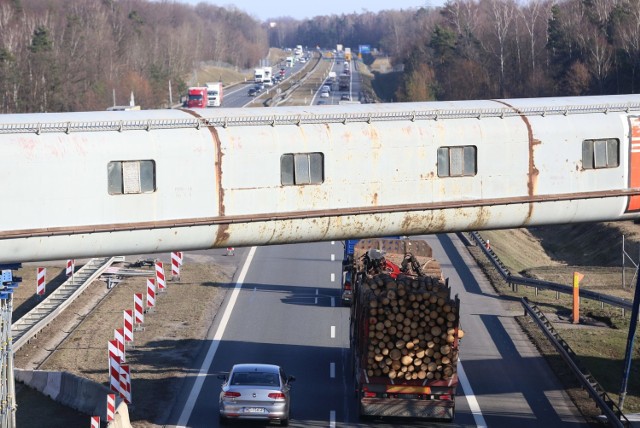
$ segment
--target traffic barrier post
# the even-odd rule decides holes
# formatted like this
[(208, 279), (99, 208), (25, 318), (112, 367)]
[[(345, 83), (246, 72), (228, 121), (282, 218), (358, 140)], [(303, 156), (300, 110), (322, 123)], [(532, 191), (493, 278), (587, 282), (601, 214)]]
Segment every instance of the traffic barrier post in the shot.
[(117, 343), (120, 360), (121, 363), (124, 363), (126, 361), (125, 354), (124, 330), (123, 328), (122, 328), (118, 328), (120, 329), (114, 329), (114, 339), (115, 339)]
[(46, 284), (46, 268), (41, 267), (37, 267), (37, 285), (36, 292), (38, 296), (44, 296), (45, 292)]
[(578, 324), (580, 321), (579, 317), (580, 307), (579, 283), (584, 277), (584, 275), (574, 271), (573, 276), (573, 324)]
[(124, 342), (133, 342), (134, 339), (133, 334), (133, 310), (129, 309), (130, 310), (124, 310), (124, 330), (123, 328), (124, 336)]
[(171, 269), (172, 281), (180, 281), (180, 268), (182, 260), (181, 259), (181, 252), (172, 252), (171, 255)]
[(106, 412), (107, 422), (113, 421), (115, 416), (115, 394), (107, 394), (107, 403)]
[(147, 295), (146, 300), (147, 312), (154, 312), (156, 304), (155, 301), (156, 290), (155, 283), (155, 278), (147, 278)]
[(115, 339), (109, 341), (108, 349), (109, 357), (109, 365), (110, 385), (110, 389), (118, 394), (120, 390), (120, 361), (118, 344)]
[(134, 293), (134, 323), (135, 325), (134, 330), (138, 331), (142, 331), (144, 329), (141, 324), (143, 324), (144, 320), (144, 316), (143, 297), (142, 293)]
[(163, 263), (159, 261), (158, 261), (156, 263), (155, 261), (156, 276), (156, 280), (158, 294), (166, 291), (166, 284)]
[(121, 396), (129, 406), (132, 402), (131, 392), (130, 371), (130, 366), (127, 364), (123, 364), (119, 367), (121, 367), (120, 380), (120, 384)]

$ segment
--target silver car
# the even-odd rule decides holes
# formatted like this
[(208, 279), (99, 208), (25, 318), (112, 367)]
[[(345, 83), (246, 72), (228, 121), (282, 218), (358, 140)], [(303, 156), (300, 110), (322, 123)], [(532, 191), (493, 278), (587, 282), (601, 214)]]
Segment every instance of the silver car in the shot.
[(224, 380), (219, 400), (219, 416), (221, 425), (232, 420), (254, 420), (279, 421), (282, 426), (287, 426), (290, 418), (291, 399), (290, 394), (291, 382), (296, 379), (292, 376), (287, 376), (282, 368), (276, 365), (266, 364), (235, 364), (228, 374), (221, 374), (217, 377)]

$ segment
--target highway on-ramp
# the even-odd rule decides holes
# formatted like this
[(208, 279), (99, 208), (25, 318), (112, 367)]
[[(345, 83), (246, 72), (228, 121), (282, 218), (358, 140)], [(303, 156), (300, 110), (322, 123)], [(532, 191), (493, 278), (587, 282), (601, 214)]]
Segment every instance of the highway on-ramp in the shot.
[(341, 242), (287, 245), (237, 250), (236, 257), (243, 259), (235, 279), (208, 335), (205, 348), (195, 361), (194, 374), (186, 380), (182, 393), (177, 398), (169, 426), (218, 427), (218, 398), (221, 382), (216, 375), (219, 371), (228, 371), (233, 363), (261, 362), (278, 364), (297, 378), (292, 387), (292, 427), (392, 427), (439, 426), (460, 427), (483, 426), (493, 427), (588, 426), (579, 415), (545, 362), (519, 328), (514, 319), (521, 311), (512, 311), (494, 293), (456, 235), (425, 236), (453, 289), (461, 298), (461, 324), (466, 336), (461, 341), (459, 373), (462, 382), (458, 390), (456, 418), (454, 422), (440, 424), (402, 420), (359, 421), (350, 361), (349, 338), (349, 309), (339, 306), (340, 273), (343, 248)]

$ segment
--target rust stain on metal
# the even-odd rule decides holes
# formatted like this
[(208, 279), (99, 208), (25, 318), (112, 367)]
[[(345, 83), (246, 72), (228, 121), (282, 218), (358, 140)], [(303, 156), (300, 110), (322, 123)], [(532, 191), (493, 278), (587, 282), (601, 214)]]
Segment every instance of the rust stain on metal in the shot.
[[(486, 199), (466, 200), (412, 204), (385, 205), (376, 207), (371, 206), (315, 210), (217, 216), (145, 222), (74, 226), (0, 231), (0, 239), (12, 239), (53, 236), (61, 236), (119, 232), (141, 230), (212, 226), (218, 227), (222, 234), (228, 236), (227, 228), (248, 223), (268, 223), (276, 221), (310, 219), (319, 219), (328, 217), (370, 215), (374, 216), (374, 221), (384, 224), (387, 215), (393, 213), (407, 213), (420, 211), (432, 213), (430, 226), (435, 227), (434, 231), (446, 230), (447, 219), (451, 218), (450, 210), (485, 207), (487, 211), (492, 207), (501, 205), (506, 206), (593, 199), (616, 198), (640, 195), (640, 188), (623, 189), (589, 192), (583, 192)], [(413, 214), (419, 217), (425, 213)]]
[[(514, 110), (521, 118), (527, 128), (528, 136), (529, 157), (528, 162), (528, 183), (527, 181), (528, 195), (531, 197), (536, 196), (539, 172), (535, 164), (534, 150), (536, 145), (540, 145), (541, 141), (533, 137), (533, 132), (531, 124), (528, 119), (528, 117), (515, 107), (503, 101), (497, 100), (496, 101)], [(533, 204), (529, 204), (528, 213), (524, 223), (527, 224), (530, 220), (532, 218), (534, 206)]]
[[(490, 213), (487, 207), (480, 207), (477, 211), (477, 215), (474, 220), (470, 225), (470, 230), (477, 230), (484, 229), (484, 226), (489, 222), (490, 218)], [(462, 212), (463, 215), (469, 215), (465, 212)]]
[[(214, 165), (215, 173), (215, 189), (218, 201), (218, 211), (217, 215), (221, 217), (225, 217), (224, 189), (222, 185), (222, 159), (223, 155), (221, 146), (221, 142), (216, 128), (213, 126), (208, 126), (207, 128), (211, 134), (214, 145), (215, 155)], [(229, 239), (228, 226), (220, 225), (217, 230), (217, 235), (215, 241), (215, 245), (223, 245)], [(203, 119), (202, 117), (192, 110), (183, 110), (186, 112), (199, 119)]]

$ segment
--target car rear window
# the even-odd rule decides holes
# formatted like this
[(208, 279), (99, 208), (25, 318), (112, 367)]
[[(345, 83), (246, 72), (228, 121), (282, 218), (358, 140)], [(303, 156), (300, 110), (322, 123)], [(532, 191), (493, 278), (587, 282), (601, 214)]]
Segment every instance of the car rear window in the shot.
[(231, 379), (231, 385), (246, 385), (269, 386), (279, 386), (279, 381), (277, 373), (251, 372), (240, 372), (238, 373), (234, 373)]

